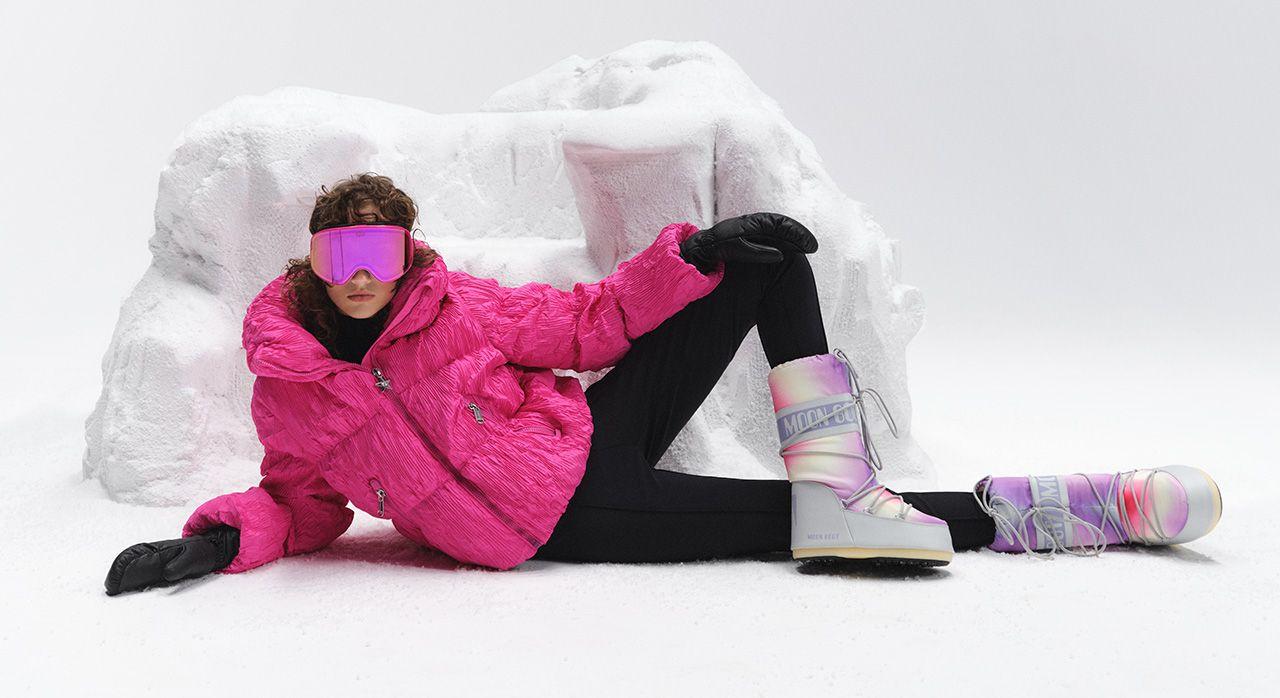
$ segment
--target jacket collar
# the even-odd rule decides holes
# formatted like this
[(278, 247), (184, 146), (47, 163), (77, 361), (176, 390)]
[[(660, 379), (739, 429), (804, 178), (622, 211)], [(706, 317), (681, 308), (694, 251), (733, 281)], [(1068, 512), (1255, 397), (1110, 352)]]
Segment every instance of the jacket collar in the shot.
[[(320, 342), (304, 327), (281, 293), (285, 290), (285, 275), (281, 274), (266, 285), (249, 304), (243, 322), (242, 341), (249, 369), (255, 376), (276, 378), (297, 382), (313, 381), (332, 373), (359, 367), (352, 363), (333, 358)], [(438, 257), (428, 267), (413, 267), (401, 278), (391, 302), (387, 322), (381, 334), (370, 349), (370, 353), (380, 346), (430, 325), (437, 315), (447, 287), (447, 268), (442, 258)], [(415, 241), (415, 247), (425, 247), (420, 241)]]

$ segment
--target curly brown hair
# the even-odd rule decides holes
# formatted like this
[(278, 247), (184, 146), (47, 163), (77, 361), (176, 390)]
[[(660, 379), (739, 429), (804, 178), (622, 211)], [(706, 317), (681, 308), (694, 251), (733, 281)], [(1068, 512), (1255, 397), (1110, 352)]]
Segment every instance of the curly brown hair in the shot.
[[(308, 226), (312, 234), (329, 227), (358, 222), (360, 218), (358, 211), (365, 203), (374, 203), (381, 214), (379, 220), (413, 230), (418, 214), (417, 206), (409, 196), (394, 185), (391, 178), (366, 171), (339, 181), (330, 188), (321, 185)], [(289, 259), (285, 269), (287, 298), (294, 312), (300, 319), (303, 326), (333, 355), (336, 351), (338, 308), (328, 296), (326, 282), (315, 275), (308, 256)], [(439, 256), (432, 248), (416, 246), (411, 267), (428, 267)]]

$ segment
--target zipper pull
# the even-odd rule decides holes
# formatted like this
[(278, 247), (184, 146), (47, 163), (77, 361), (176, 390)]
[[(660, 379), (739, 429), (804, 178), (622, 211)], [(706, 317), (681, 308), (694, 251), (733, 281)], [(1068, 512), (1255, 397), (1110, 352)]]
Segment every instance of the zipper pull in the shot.
[(484, 419), (480, 409), (478, 405), (474, 402), (470, 402), (468, 405), (468, 409), (472, 411), (474, 420), (478, 423), (483, 423)]
[(372, 372), (376, 379), (376, 385), (380, 391), (384, 391), (390, 387), (390, 380), (386, 378), (380, 369), (375, 367)]
[(384, 517), (385, 513), (385, 501), (387, 493), (377, 478), (370, 478), (368, 482), (371, 487), (373, 487), (378, 500), (378, 517)]

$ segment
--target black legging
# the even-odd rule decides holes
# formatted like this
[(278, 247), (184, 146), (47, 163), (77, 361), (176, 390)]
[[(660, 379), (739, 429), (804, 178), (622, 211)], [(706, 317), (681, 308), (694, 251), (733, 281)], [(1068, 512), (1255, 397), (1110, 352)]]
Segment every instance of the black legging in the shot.
[[(686, 474), (653, 467), (714, 386), (750, 329), (755, 325), (771, 368), (792, 359), (829, 352), (813, 275), (806, 256), (796, 253), (775, 264), (726, 263), (724, 277), (711, 293), (691, 303), (650, 332), (635, 339), (629, 351), (614, 368), (585, 391), (595, 428), (584, 476), (550, 538), (533, 556), (539, 559), (599, 562), (664, 562), (734, 557), (790, 551), (790, 483), (784, 479), (744, 479)], [(994, 525), (968, 492), (901, 493), (915, 508), (948, 521), (955, 549), (983, 546), (994, 540)]]

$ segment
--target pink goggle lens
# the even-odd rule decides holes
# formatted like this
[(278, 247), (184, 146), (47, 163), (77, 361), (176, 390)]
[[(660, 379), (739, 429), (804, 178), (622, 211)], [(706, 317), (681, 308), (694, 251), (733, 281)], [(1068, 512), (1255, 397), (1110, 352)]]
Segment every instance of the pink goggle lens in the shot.
[(374, 277), (383, 282), (395, 281), (407, 272), (412, 258), (412, 238), (408, 229), (388, 224), (358, 224), (323, 229), (311, 237), (310, 259), (313, 272), (327, 283), (338, 285), (345, 284), (362, 268), (368, 270)]

